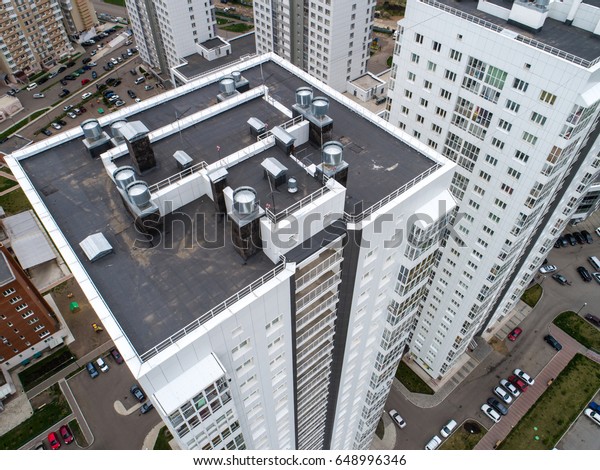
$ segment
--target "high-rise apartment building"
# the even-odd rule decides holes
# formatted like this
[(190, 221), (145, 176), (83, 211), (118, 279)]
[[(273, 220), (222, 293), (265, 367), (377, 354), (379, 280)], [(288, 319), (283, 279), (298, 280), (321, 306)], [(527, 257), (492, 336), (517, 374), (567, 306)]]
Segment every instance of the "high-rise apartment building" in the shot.
[(274, 52), (335, 89), (342, 92), (346, 90), (346, 82), (366, 73), (376, 0), (355, 0), (343, 1), (321, 0), (279, 0), (274, 2), (269, 0), (257, 0), (253, 3), (257, 53)]
[(597, 175), (600, 165), (598, 133), (600, 53), (598, 38), (600, 10), (594, 2), (502, 1), (457, 2), (450, 0), (408, 0), (405, 19), (400, 20), (389, 91), (388, 121), (458, 164), (450, 188), (460, 207), (452, 235), (440, 256), (439, 264), (410, 345), (417, 362), (433, 377), (446, 375), (477, 334), (487, 338), (509, 313), (576, 209), (578, 202)]
[(73, 51), (64, 26), (62, 22), (62, 12), (58, 0), (29, 0), (25, 1), (5, 0), (0, 5), (0, 71), (26, 81), (26, 76), (55, 65), (57, 61)]
[(126, 0), (126, 6), (139, 53), (142, 60), (155, 68), (165, 72), (171, 67), (181, 64), (184, 57), (198, 52), (198, 45), (216, 37), (216, 22), (212, 0)]
[(86, 31), (98, 24), (98, 19), (96, 15), (96, 12), (92, 4), (91, 0), (60, 0), (60, 6), (62, 10), (65, 27), (70, 35), (75, 35), (84, 31)]
[(50, 307), (35, 288), (21, 268), (6, 248), (0, 244), (0, 367), (8, 369), (27, 361), (33, 356), (46, 349), (62, 343), (60, 325)]
[[(418, 316), (419, 308), (456, 205), (449, 189), (456, 165), (414, 139), (400, 140), (401, 131), (271, 52), (245, 60), (140, 103), (82, 124), (82, 130), (59, 134), (6, 157), (9, 164), (78, 282), (132, 371), (182, 449), (369, 449), (400, 359)], [(99, 251), (82, 250), (81, 242), (93, 234)]]

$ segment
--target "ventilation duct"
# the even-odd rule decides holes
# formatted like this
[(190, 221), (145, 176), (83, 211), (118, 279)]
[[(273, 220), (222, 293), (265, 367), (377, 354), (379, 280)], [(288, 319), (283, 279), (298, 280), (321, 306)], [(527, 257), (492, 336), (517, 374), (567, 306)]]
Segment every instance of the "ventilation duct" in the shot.
[(136, 176), (134, 168), (130, 166), (124, 166), (116, 169), (113, 173), (113, 177), (117, 186), (121, 189), (126, 190), (127, 186), (136, 180)]
[(103, 131), (99, 123), (96, 119), (90, 119), (83, 122), (81, 126), (84, 136), (83, 143), (92, 158), (98, 158), (103, 153), (112, 148), (113, 146), (107, 133)]

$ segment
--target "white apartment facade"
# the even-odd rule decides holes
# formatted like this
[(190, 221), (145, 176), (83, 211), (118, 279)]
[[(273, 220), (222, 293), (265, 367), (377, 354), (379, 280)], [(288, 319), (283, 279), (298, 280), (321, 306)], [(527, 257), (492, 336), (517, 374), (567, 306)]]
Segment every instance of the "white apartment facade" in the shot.
[(198, 52), (198, 44), (216, 37), (216, 22), (214, 14), (214, 8), (211, 0), (177, 0), (173, 1), (153, 0), (126, 0), (126, 5), (134, 35), (140, 55), (144, 61), (153, 67), (163, 71), (182, 63), (182, 58)]
[[(405, 18), (400, 21), (389, 92), (388, 121), (458, 164), (450, 189), (460, 206), (452, 235), (443, 251), (417, 327), (411, 339), (411, 352), (418, 364), (436, 379), (449, 372), (476, 335), (489, 338), (512, 309), (597, 174), (600, 165), (597, 122), (600, 91), (597, 80), (600, 68), (590, 33), (599, 31), (600, 9), (580, 2), (553, 2), (549, 5), (515, 1), (511, 10), (491, 2), (445, 4), (434, 0), (408, 0)], [(560, 50), (561, 38), (570, 34), (581, 34), (580, 57), (573, 50)], [(550, 32), (538, 38), (531, 32), (551, 21), (553, 26), (569, 21), (573, 24), (567, 31)], [(493, 24), (477, 16), (478, 10), (498, 18)], [(553, 34), (557, 35), (553, 48), (543, 43)]]
[(257, 53), (274, 52), (338, 91), (345, 91), (347, 82), (366, 73), (376, 0), (337, 1), (327, 0), (258, 0), (253, 2)]
[[(109, 306), (110, 291), (98, 289), (87, 271), (96, 268), (79, 258), (60, 228), (63, 218), (47, 209), (43, 198), (23, 169), (31, 156), (34, 165), (60, 144), (62, 161), (80, 158), (83, 132), (58, 135), (8, 157), (9, 164), (39, 211), (41, 219), (133, 373), (182, 449), (369, 449), (399, 361), (418, 316), (418, 309), (448, 225), (455, 215), (455, 202), (448, 189), (456, 166), (413, 138), (400, 141), (401, 131), (275, 55), (267, 53), (182, 86), (168, 95), (161, 95), (102, 119), (103, 127), (126, 118), (135, 119), (136, 112), (158, 106), (180, 96), (194, 93), (237, 70), (251, 82), (250, 90), (154, 130), (148, 135), (152, 146), (159, 148), (164, 138), (175, 147), (190, 137), (187, 133), (199, 134), (205, 121), (223, 118), (232, 125), (227, 113), (258, 98), (257, 111), (271, 105), (292, 119), (248, 145), (209, 163), (197, 165), (195, 171), (166, 180), (150, 194), (150, 201), (164, 217), (206, 197), (218, 201), (213, 184), (224, 170), (235, 175), (238, 166), (250, 164), (264, 152), (275, 153), (282, 133), (294, 137), (297, 149), (312, 139), (314, 115), (294, 115), (293, 98), (282, 88), (297, 78), (330, 97), (340, 118), (339, 132), (354, 136), (356, 149), (347, 143), (340, 168), (347, 162), (348, 187), (337, 180), (338, 174), (319, 177), (319, 165), (289, 155), (286, 165), (300, 165), (302, 172), (321, 181), (311, 193), (278, 212), (263, 200), (257, 210), (262, 252), (253, 256), (268, 257), (270, 269), (248, 286), (206, 311), (198, 311), (196, 320), (141, 354)], [(96, 162), (97, 178), (107, 188), (128, 148), (122, 143), (104, 152)], [(224, 205), (232, 220), (237, 220), (236, 190), (228, 185), (223, 190)], [(377, 193), (366, 207), (350, 211), (345, 202), (361, 194)], [(375, 151), (373, 161), (362, 138), (377, 136), (372, 145), (385, 145), (392, 154)], [(284, 80), (276, 82), (278, 101), (269, 96), (269, 78), (285, 69)], [(345, 119), (361, 121), (353, 134)], [(116, 237), (105, 223), (102, 230), (113, 241)], [(361, 147), (362, 157), (351, 156)], [(115, 255), (122, 263), (130, 257)], [(111, 203), (109, 218), (116, 217)], [(213, 277), (229, 282), (216, 272)]]

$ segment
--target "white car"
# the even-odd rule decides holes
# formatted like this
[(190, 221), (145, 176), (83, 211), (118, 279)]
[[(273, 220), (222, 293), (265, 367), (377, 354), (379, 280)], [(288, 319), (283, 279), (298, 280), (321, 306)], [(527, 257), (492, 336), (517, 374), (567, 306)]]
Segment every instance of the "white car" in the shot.
[(68, 111), (73, 108), (73, 105), (66, 105), (63, 107), (63, 111), (66, 111), (64, 112)]
[(598, 236), (600, 237), (600, 227), (597, 227), (595, 231)]
[(514, 374), (528, 384), (528, 385), (533, 386), (535, 382), (536, 381), (532, 378), (530, 376), (520, 369), (514, 369)]
[(83, 100), (87, 99), (92, 96), (92, 93), (91, 92), (87, 92), (83, 94), (82, 97)]
[(443, 438), (445, 438), (449, 437), (452, 432), (456, 427), (457, 426), (457, 422), (455, 420), (451, 420), (441, 429), (440, 433)]
[(101, 357), (96, 360), (96, 364), (97, 363), (99, 369), (103, 372), (107, 372), (109, 369), (109, 367), (104, 360)]
[(43, 93), (35, 93), (34, 95), (33, 93), (33, 98), (44, 98), (45, 96), (45, 94)]
[(427, 444), (425, 447), (425, 450), (435, 450), (441, 444), (441, 440), (436, 434)]
[(30, 91), (36, 88), (39, 85), (35, 82), (34, 82), (30, 84), (26, 87), (27, 91)]
[(61, 125), (55, 122), (54, 122), (51, 124), (54, 129), (59, 130), (62, 128)]
[(401, 429), (405, 427), (406, 423), (396, 410), (391, 409), (393, 410), (388, 411), (390, 416), (393, 420)]
[(481, 409), (490, 419), (496, 423), (500, 421), (501, 417), (499, 413), (496, 410), (486, 403), (481, 406)]
[(557, 266), (553, 265), (544, 265), (538, 269), (541, 274), (546, 274), (554, 272), (558, 269)]
[(508, 390), (515, 398), (519, 397), (521, 392), (518, 390), (516, 386), (511, 383), (506, 379), (502, 379), (500, 382), (501, 386)]
[(510, 393), (508, 392), (503, 388), (499, 386), (496, 386), (493, 391), (495, 395), (496, 395), (501, 399), (507, 404), (510, 404), (512, 401), (512, 397)]
[(587, 409), (583, 413), (587, 416), (598, 425), (600, 425), (600, 414), (590, 408), (585, 408)]
[(77, 117), (76, 113), (75, 113), (71, 111), (70, 110), (67, 114), (67, 116), (71, 118), (72, 119), (76, 119)]

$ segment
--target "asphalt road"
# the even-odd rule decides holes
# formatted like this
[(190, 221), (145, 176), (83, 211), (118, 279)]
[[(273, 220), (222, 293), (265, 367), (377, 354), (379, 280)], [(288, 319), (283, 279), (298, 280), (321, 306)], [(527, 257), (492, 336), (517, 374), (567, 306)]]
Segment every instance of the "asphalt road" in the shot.
[(91, 2), (95, 9), (97, 13), (106, 13), (116, 17), (121, 17), (125, 18), (128, 17), (126, 8), (118, 5), (115, 5), (103, 2), (102, 0), (92, 0)]
[[(586, 229), (593, 234), (594, 243), (552, 250), (547, 257), (550, 264), (558, 265), (560, 272), (573, 283), (569, 286), (561, 286), (548, 275), (545, 279), (538, 274), (537, 279), (542, 282), (544, 293), (539, 303), (528, 317), (519, 325), (524, 331), (515, 343), (505, 340), (507, 351), (503, 353), (493, 351), (439, 406), (427, 409), (417, 407), (403, 397), (399, 390), (393, 387), (386, 404), (386, 412), (394, 407), (407, 422), (407, 427), (401, 430), (397, 429), (395, 449), (422, 449), (434, 434), (438, 434), (442, 426), (451, 418), (456, 420), (459, 424), (467, 418), (475, 419), (488, 428), (493, 424), (478, 408), (492, 395), (492, 389), (497, 385), (499, 380), (510, 375), (515, 368), (521, 368), (534, 377), (538, 374), (554, 355), (555, 351), (543, 341), (549, 325), (558, 314), (566, 310), (580, 311), (580, 315), (587, 313), (600, 314), (596, 300), (600, 297), (600, 285), (594, 281), (587, 283), (582, 280), (576, 271), (577, 266), (584, 266), (591, 271), (587, 257), (593, 255), (600, 256), (600, 238), (595, 235), (594, 231), (600, 224), (600, 212), (576, 227), (570, 227), (566, 232)], [(570, 438), (570, 430), (561, 445), (566, 449), (571, 449), (578, 437)], [(587, 424), (582, 423), (584, 431), (578, 431), (579, 422), (573, 432), (589, 432)], [(591, 421), (585, 416), (578, 420)], [(597, 445), (593, 439), (589, 445)]]

